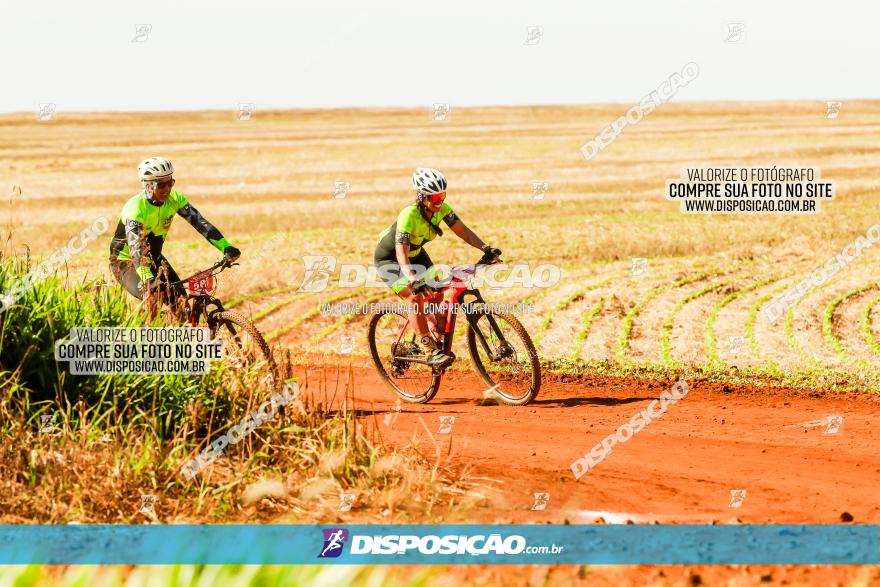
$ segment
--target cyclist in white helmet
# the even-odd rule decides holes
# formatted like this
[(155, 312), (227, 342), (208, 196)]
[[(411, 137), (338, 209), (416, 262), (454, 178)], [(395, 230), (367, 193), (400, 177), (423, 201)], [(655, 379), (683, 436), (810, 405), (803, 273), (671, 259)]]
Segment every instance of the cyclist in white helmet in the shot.
[(373, 258), (380, 276), (393, 291), (412, 304), (418, 304), (418, 311), (410, 314), (409, 318), (411, 326), (420, 336), (422, 345), (426, 349), (428, 362), (433, 366), (445, 366), (454, 359), (442, 352), (442, 343), (433, 337), (424, 314), (424, 280), (436, 277), (431, 259), (423, 248), (424, 244), (443, 234), (439, 225), (442, 220), (461, 239), (476, 248), (499, 257), (502, 252), (487, 245), (459, 219), (446, 201), (447, 180), (440, 171), (432, 168), (418, 168), (412, 176), (412, 182), (416, 195), (416, 202), (403, 209), (398, 216), (396, 222), (382, 232)]
[[(145, 290), (160, 291), (164, 282), (156, 279), (161, 263), (167, 266), (167, 282), (179, 281), (177, 274), (162, 253), (162, 248), (174, 216), (179, 215), (186, 219), (194, 228), (231, 261), (238, 259), (241, 253), (224, 238), (222, 234), (191, 205), (183, 194), (173, 189), (175, 182), (173, 177), (174, 167), (168, 159), (161, 157), (150, 157), (139, 164), (138, 175), (144, 189), (129, 199), (123, 208), (110, 247), (110, 269), (116, 279), (134, 297), (142, 300)], [(172, 303), (183, 291), (179, 286), (170, 292)]]

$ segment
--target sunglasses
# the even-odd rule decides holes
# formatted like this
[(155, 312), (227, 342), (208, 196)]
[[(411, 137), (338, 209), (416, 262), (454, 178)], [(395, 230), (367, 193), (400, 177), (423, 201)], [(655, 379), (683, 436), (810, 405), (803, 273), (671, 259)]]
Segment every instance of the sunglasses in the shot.
[(165, 180), (160, 182), (155, 180), (151, 181), (144, 181), (144, 187), (147, 192), (152, 193), (158, 188), (162, 189), (169, 188), (174, 185), (175, 181), (172, 177), (172, 179)]
[(432, 204), (435, 205), (443, 203), (446, 197), (445, 191), (440, 193), (427, 195), (424, 196), (427, 201)]

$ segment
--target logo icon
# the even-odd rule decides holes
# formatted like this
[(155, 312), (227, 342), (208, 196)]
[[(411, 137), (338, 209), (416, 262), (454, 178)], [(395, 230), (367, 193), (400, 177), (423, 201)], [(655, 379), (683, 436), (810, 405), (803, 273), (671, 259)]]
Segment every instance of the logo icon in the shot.
[(532, 511), (545, 510), (550, 498), (550, 494), (546, 492), (541, 492), (539, 493), (534, 493), (534, 502), (531, 508)]
[(342, 553), (344, 544), (349, 537), (349, 531), (344, 528), (322, 529), (324, 538), (322, 550), (317, 558), (338, 558)]
[(739, 43), (744, 40), (745, 32), (745, 23), (739, 22), (729, 22), (727, 25), (727, 31), (725, 39), (725, 43)]
[(535, 25), (527, 26), (527, 37), (523, 44), (526, 45), (534, 45), (538, 44), (541, 40), (543, 36), (543, 26)]
[(10, 307), (11, 307), (15, 300), (10, 295), (6, 294), (0, 294), (0, 312), (4, 311)]
[(307, 255), (302, 257), (305, 267), (303, 280), (298, 292), (316, 292), (325, 290), (328, 286), (331, 272), (335, 269), (336, 263), (336, 258), (329, 255)]
[(547, 191), (549, 188), (549, 182), (539, 181), (532, 181), (532, 193), (530, 196), (530, 200), (543, 200)]
[(237, 121), (249, 121), (253, 119), (256, 111), (255, 104), (253, 103), (237, 103)]
[(431, 121), (446, 121), (451, 113), (451, 107), (449, 103), (434, 103), (432, 107), (432, 114)]
[(843, 416), (839, 415), (828, 415), (825, 419), (825, 431), (822, 433), (827, 435), (836, 434), (839, 432), (843, 425)]
[(355, 494), (347, 493), (339, 493), (339, 505), (336, 511), (342, 512), (346, 512), (350, 511), (355, 500)]
[(643, 276), (647, 274), (648, 262), (648, 258), (632, 257), (631, 260), (630, 276), (635, 277), (639, 277)]
[(37, 120), (43, 122), (52, 120), (56, 111), (56, 107), (55, 103), (39, 103), (37, 110)]
[(140, 500), (141, 504), (138, 512), (148, 515), (155, 516), (154, 508), (156, 501), (156, 496), (152, 495), (141, 495)]
[(343, 335), (340, 340), (339, 353), (342, 354), (351, 354), (353, 351), (355, 343), (355, 337), (351, 335)]
[(825, 119), (834, 119), (838, 118), (840, 111), (842, 107), (842, 102), (838, 101), (826, 101), (826, 108)]
[(350, 182), (342, 181), (335, 181), (334, 188), (333, 199), (342, 199), (346, 198), (350, 189)]
[(733, 508), (740, 508), (746, 496), (746, 490), (742, 489), (734, 489), (730, 491), (730, 501), (728, 507)]
[(440, 426), (438, 430), (438, 434), (447, 434), (451, 432), (455, 420), (455, 416), (439, 416)]
[(744, 336), (729, 336), (728, 339), (729, 346), (727, 351), (729, 355), (734, 355), (738, 354), (744, 345)]
[(130, 42), (135, 43), (139, 43), (146, 42), (148, 39), (152, 29), (152, 24), (135, 24), (135, 35)]
[(385, 413), (384, 420), (384, 424), (389, 427), (393, 426), (397, 419), (402, 409), (402, 405), (399, 399), (396, 399), (395, 406), (393, 412)]
[(55, 432), (57, 428), (57, 415), (40, 415), (40, 423), (39, 434), (47, 434)]

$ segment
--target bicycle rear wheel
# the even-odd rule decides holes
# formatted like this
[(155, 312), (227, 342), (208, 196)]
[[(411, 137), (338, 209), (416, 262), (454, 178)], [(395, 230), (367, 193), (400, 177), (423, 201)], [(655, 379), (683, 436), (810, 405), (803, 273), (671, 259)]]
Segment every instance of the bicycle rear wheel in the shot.
[[(478, 373), (501, 403), (519, 406), (528, 404), (536, 397), (540, 389), (541, 380), (540, 363), (534, 345), (522, 324), (512, 315), (489, 308), (476, 313), (477, 320), (468, 327), (467, 339), (470, 356)], [(493, 320), (497, 328), (492, 325)]]
[(403, 312), (388, 309), (375, 314), (370, 321), (367, 336), (372, 360), (381, 377), (402, 400), (411, 403), (426, 403), (435, 396), (439, 388), (441, 378), (429, 365), (402, 360), (399, 357), (413, 357), (424, 358), (424, 354), (420, 346), (415, 341), (416, 335), (410, 328), (400, 337), (401, 332), (407, 324), (408, 318)]

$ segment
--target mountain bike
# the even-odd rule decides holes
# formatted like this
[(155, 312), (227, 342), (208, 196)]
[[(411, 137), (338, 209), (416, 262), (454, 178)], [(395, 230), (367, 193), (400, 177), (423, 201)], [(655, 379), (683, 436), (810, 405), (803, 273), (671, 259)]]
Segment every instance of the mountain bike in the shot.
[(242, 368), (263, 361), (268, 367), (271, 388), (275, 390), (279, 375), (271, 349), (260, 332), (249, 319), (240, 313), (232, 310), (226, 310), (219, 299), (213, 296), (215, 288), (215, 275), (236, 264), (223, 258), (212, 266), (187, 278), (161, 285), (168, 288), (182, 288), (184, 296), (177, 309), (176, 318), (183, 323), (196, 327), (203, 321), (207, 325), (211, 339), (222, 339), (224, 348), (224, 359), (235, 367)]
[[(493, 263), (494, 257), (486, 253), (476, 264), (452, 267), (449, 277), (426, 289), (431, 293), (425, 302), (439, 308), (435, 318), (442, 333), (443, 352), (451, 357), (457, 314), (463, 313), (468, 323), (467, 342), (471, 360), (477, 372), (488, 386), (487, 393), (505, 405), (525, 406), (537, 396), (541, 382), (540, 361), (531, 338), (517, 318), (486, 303), (478, 290), (469, 286), (478, 268)], [(437, 394), (443, 374), (449, 366), (432, 367), (427, 364), (425, 351), (416, 342), (418, 335), (410, 326), (406, 308), (384, 307), (370, 319), (367, 336), (372, 360), (381, 377), (402, 400), (411, 403), (427, 403)]]

